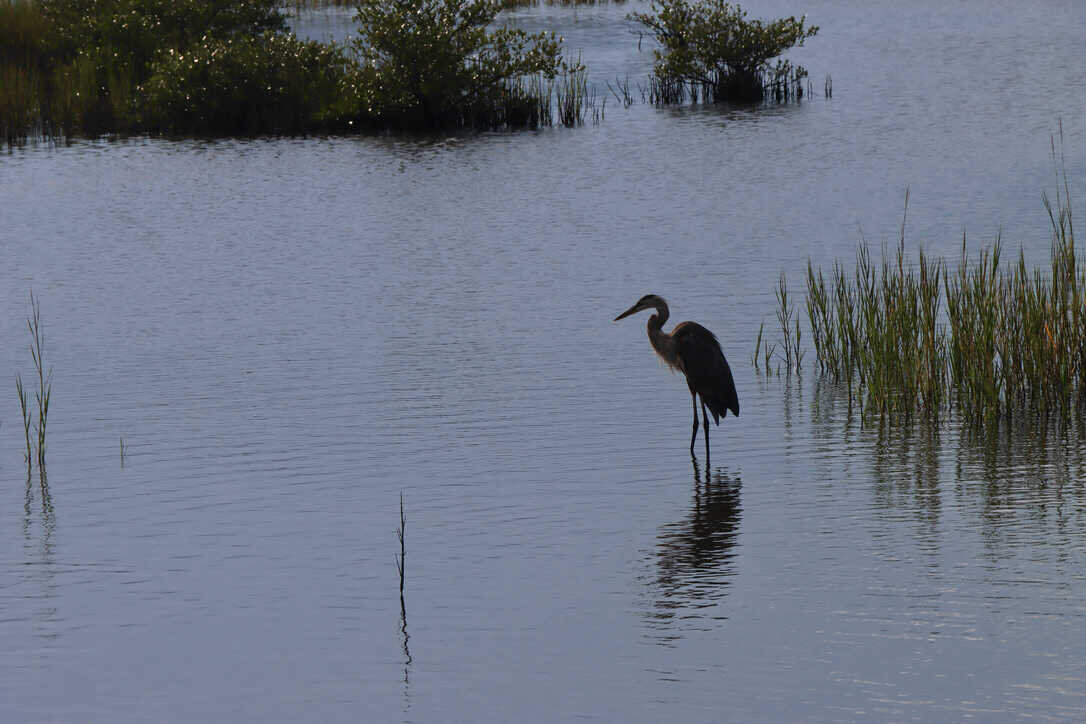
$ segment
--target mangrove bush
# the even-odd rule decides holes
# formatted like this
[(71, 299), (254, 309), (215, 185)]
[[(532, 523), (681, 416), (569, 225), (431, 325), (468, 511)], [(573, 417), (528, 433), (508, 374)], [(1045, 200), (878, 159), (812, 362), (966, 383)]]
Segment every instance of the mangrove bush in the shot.
[(200, 135), (321, 132), (330, 130), (526, 126), (565, 121), (567, 114), (551, 113), (557, 91), (577, 84), (582, 66), (562, 60), (560, 40), (553, 35), (493, 26), (501, 5), (494, 0), (358, 0), (358, 35), (347, 45), (300, 41), (288, 31), (280, 0), (0, 0), (0, 134), (11, 144), (33, 135), (61, 136), (143, 132)]
[(53, 51), (60, 64), (56, 71), (57, 114), (66, 130), (72, 127), (89, 134), (118, 131), (144, 130), (146, 126), (141, 111), (146, 108), (145, 84), (154, 72), (155, 61), (168, 54), (183, 55), (192, 52), (195, 45), (239, 41), (266, 32), (285, 31), (285, 19), (276, 0), (42, 0), (41, 9), (53, 31)]
[(490, 28), (502, 5), (494, 0), (358, 0), (358, 36), (353, 42), (362, 62), (356, 91), (363, 102), (362, 115), (379, 125), (406, 128), (519, 125), (530, 124), (537, 102), (522, 79), (537, 76), (553, 79), (564, 66), (560, 41), (551, 33), (529, 34), (520, 29)]
[(197, 44), (184, 53), (172, 50), (162, 54), (152, 65), (152, 74), (143, 88), (141, 119), (146, 129), (168, 133), (231, 134), (279, 133), (298, 134), (340, 126), (343, 122), (337, 106), (350, 64), (339, 47), (314, 41), (304, 42), (291, 35), (267, 32), (260, 35), (232, 40), (213, 39)]
[(654, 51), (655, 63), (651, 96), (656, 103), (672, 103), (700, 97), (706, 101), (752, 102), (767, 99), (781, 101), (802, 97), (807, 70), (779, 57), (792, 47), (799, 46), (818, 32), (817, 26), (805, 26), (805, 18), (788, 17), (768, 22), (749, 18), (741, 7), (722, 0), (653, 0), (648, 13), (630, 13), (629, 18), (644, 26), (661, 46)]

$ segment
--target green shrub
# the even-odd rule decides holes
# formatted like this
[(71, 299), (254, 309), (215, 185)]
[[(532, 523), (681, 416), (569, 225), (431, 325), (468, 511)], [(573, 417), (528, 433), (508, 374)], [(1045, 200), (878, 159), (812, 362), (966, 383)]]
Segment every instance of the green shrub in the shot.
[(285, 16), (280, 12), (278, 0), (42, 0), (44, 14), (58, 35), (58, 52), (68, 59), (81, 54), (95, 56), (107, 70), (123, 72), (139, 84), (149, 75), (151, 64), (164, 49), (185, 50), (198, 41), (209, 39), (229, 39), (256, 35), (268, 31), (285, 30)]
[(721, 0), (653, 0), (650, 13), (633, 13), (628, 17), (646, 26), (662, 47), (655, 51), (655, 81), (671, 91), (657, 94), (662, 102), (680, 101), (686, 97), (686, 90), (676, 91), (676, 85), (687, 86), (695, 99), (699, 90), (705, 100), (757, 101), (769, 97), (781, 100), (803, 95), (802, 81), (806, 76), (806, 70), (780, 59), (771, 67), (770, 62), (792, 47), (800, 45), (819, 31), (816, 26), (804, 27), (805, 18), (790, 17), (766, 23), (759, 20), (748, 20), (744, 9)]
[(33, 127), (40, 124), (41, 112), (41, 97), (49, 79), (51, 29), (38, 4), (28, 0), (0, 0), (0, 135), (6, 143), (22, 141)]
[(152, 76), (142, 88), (143, 95), (141, 125), (150, 130), (173, 133), (213, 134), (304, 133), (337, 124), (330, 111), (336, 101), (346, 74), (347, 60), (339, 47), (312, 41), (304, 43), (292, 35), (266, 33), (259, 36), (232, 40), (211, 39), (190, 47), (186, 52), (172, 50), (162, 55), (152, 66)]
[(151, 75), (153, 63), (164, 53), (171, 51), (182, 56), (195, 44), (249, 37), (265, 32), (285, 29), (285, 20), (276, 0), (43, 0), (42, 10), (55, 35), (54, 50), (60, 64), (56, 71), (58, 89), (65, 89), (70, 95), (59, 99), (65, 106), (67, 133), (76, 128), (89, 135), (108, 132), (141, 130), (138, 90)]
[(49, 23), (38, 4), (30, 0), (0, 0), (0, 64), (42, 67), (46, 66), (49, 51), (48, 40), (51, 36)]
[(518, 107), (524, 87), (517, 79), (539, 74), (552, 79), (563, 66), (560, 41), (551, 33), (530, 34), (518, 29), (488, 29), (502, 6), (493, 0), (359, 0), (357, 19), (359, 36), (353, 41), (363, 64), (360, 80), (363, 113), (371, 123), (400, 128), (502, 125), (506, 118), (529, 112)]
[(300, 41), (287, 33), (278, 0), (0, 0), (0, 134), (11, 144), (33, 133), (60, 135), (143, 132), (213, 134), (300, 133), (365, 127), (406, 128), (534, 126), (553, 123), (552, 102), (556, 74), (583, 70), (579, 63), (569, 65), (560, 58), (560, 41), (551, 34), (530, 34), (514, 29), (489, 29), (501, 6), (496, 0), (359, 0), (359, 35), (349, 47)]

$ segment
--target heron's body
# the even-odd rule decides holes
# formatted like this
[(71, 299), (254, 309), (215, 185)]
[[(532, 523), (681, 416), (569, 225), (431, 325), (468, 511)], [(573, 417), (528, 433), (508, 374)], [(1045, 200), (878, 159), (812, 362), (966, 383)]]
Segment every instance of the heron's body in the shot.
[(707, 458), (709, 454), (707, 407), (717, 425), (730, 409), (734, 416), (739, 416), (739, 404), (731, 370), (716, 338), (711, 331), (697, 323), (688, 321), (679, 323), (670, 333), (664, 331), (663, 326), (670, 316), (666, 300), (656, 295), (646, 295), (627, 311), (617, 317), (616, 321), (639, 311), (652, 308), (657, 311), (648, 319), (647, 330), (650, 341), (658, 356), (673, 369), (684, 373), (691, 394), (694, 410), (693, 432), (690, 447), (692, 455), (698, 429), (697, 401), (700, 397), (705, 431)]

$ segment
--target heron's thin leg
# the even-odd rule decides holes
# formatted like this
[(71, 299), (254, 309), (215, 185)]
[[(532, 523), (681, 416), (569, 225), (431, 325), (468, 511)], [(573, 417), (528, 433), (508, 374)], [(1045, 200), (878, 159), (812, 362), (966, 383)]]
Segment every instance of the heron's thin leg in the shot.
[[(710, 453), (709, 442), (709, 426), (707, 416), (706, 407), (703, 400), (701, 405), (705, 436), (706, 452), (707, 462), (706, 460), (707, 468), (707, 476), (708, 474), (708, 469)], [(696, 415), (696, 409), (695, 411), (695, 417)]]
[(692, 390), (693, 420), (693, 429), (690, 447), (690, 452), (693, 458), (694, 454), (694, 447), (698, 430), (698, 422), (697, 401), (695, 393)]

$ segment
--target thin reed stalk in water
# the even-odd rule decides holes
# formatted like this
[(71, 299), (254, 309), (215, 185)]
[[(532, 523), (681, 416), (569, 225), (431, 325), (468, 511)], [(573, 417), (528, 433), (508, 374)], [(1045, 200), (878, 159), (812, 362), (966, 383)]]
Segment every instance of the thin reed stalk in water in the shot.
[(799, 372), (802, 359), (802, 353), (800, 348), (801, 334), (797, 318), (793, 327), (794, 304), (790, 302), (785, 273), (781, 272), (779, 283), (776, 293), (778, 304), (777, 317), (782, 333), (785, 356), (786, 373), (790, 375), (794, 371)]
[(816, 357), (819, 361), (820, 369), (824, 373), (827, 368), (826, 360), (835, 357), (836, 351), (831, 348), (832, 336), (826, 287), (822, 273), (820, 268), (816, 276), (811, 262), (808, 258), (807, 273), (807, 283), (808, 291), (806, 303)]
[(762, 343), (764, 327), (764, 320), (759, 327), (756, 343), (751, 360), (756, 371), (759, 371), (759, 353)]
[(26, 460), (28, 467), (28, 475), (31, 468), (32, 460), (32, 447), (30, 435), (30, 429), (32, 422), (31, 412), (28, 408), (28, 394), (21, 380), (21, 376), (16, 374), (16, 386), (21, 408), (25, 436), (26, 448)]
[(400, 546), (400, 552), (395, 558), (399, 576), (399, 590), (400, 594), (401, 608), (404, 609), (405, 558), (405, 534), (406, 522), (403, 504), (403, 495), (401, 491), (400, 496), (400, 524), (397, 533)]
[(680, 78), (651, 75), (648, 80), (648, 98), (653, 105), (668, 105), (685, 103), (691, 94), (686, 82)]
[(52, 368), (46, 374), (43, 354), (45, 341), (43, 328), (40, 317), (40, 304), (31, 291), (30, 295), (31, 315), (27, 321), (32, 337), (31, 352), (37, 376), (38, 388), (35, 393), (38, 410), (37, 437), (37, 458), (40, 469), (45, 466), (45, 448), (47, 417), (51, 396)]
[(616, 77), (615, 86), (613, 88), (608, 80), (607, 86), (618, 102), (622, 103), (624, 108), (628, 108), (635, 102), (630, 90), (630, 83), (628, 73), (624, 80)]
[(602, 110), (596, 106), (596, 98), (589, 90), (587, 79), (587, 71), (579, 58), (574, 64), (559, 75), (555, 82), (555, 92), (558, 120), (563, 126), (574, 127), (583, 125), (589, 112), (592, 111), (594, 123), (598, 124), (602, 116)]

